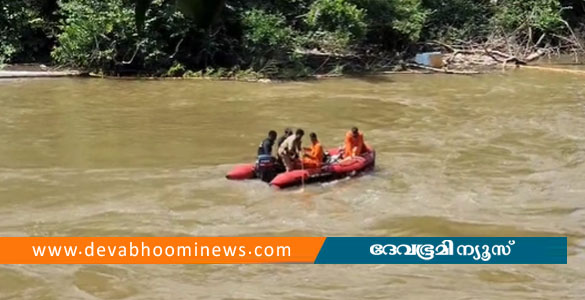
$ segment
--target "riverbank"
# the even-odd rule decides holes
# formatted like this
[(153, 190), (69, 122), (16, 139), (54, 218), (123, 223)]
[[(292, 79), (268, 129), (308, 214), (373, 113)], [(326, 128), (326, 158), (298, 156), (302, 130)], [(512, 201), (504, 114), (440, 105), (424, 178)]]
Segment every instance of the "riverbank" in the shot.
[(89, 72), (79, 70), (61, 69), (49, 67), (43, 64), (19, 64), (17, 65), (6, 65), (0, 69), (0, 79), (7, 79), (30, 78), (40, 78), (49, 77), (53, 78), (64, 77), (71, 77), (88, 76)]
[[(128, 80), (211, 80), (267, 83), (300, 80), (315, 80), (339, 77), (352, 77), (386, 75), (431, 74), (470, 75), (487, 74), (515, 68), (522, 68), (546, 71), (571, 73), (585, 76), (585, 70), (573, 69), (580, 58), (566, 56), (542, 57), (527, 63), (500, 61), (485, 53), (459, 53), (453, 52), (449, 53), (441, 52), (443, 63), (442, 67), (433, 67), (416, 63), (411, 60), (404, 61), (396, 60), (392, 61), (382, 58), (367, 66), (352, 61), (356, 58), (346, 58), (338, 56), (334, 58), (328, 57), (323, 58), (320, 67), (321, 71), (297, 76), (271, 76), (250, 70), (228, 71), (224, 69), (210, 69), (198, 72), (186, 71), (177, 76), (130, 75), (108, 75), (79, 70), (65, 70), (41, 64), (29, 64), (7, 65), (0, 72), (0, 79), (37, 78), (80, 77), (86, 77)], [(570, 67), (565, 66), (571, 60)]]
[(89, 74), (87, 72), (77, 71), (0, 71), (0, 79), (5, 79), (28, 78), (33, 78), (54, 77), (52, 78), (61, 77), (72, 77), (85, 76)]

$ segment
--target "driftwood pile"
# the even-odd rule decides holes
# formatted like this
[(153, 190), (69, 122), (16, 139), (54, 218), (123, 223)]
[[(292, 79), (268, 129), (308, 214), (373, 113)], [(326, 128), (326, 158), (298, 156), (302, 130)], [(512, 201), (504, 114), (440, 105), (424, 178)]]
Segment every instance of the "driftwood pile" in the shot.
[(462, 69), (472, 69), (484, 67), (493, 67), (499, 65), (505, 67), (510, 64), (519, 65), (525, 65), (531, 62), (535, 61), (551, 52), (551, 49), (543, 48), (536, 48), (528, 54), (521, 56), (510, 50), (506, 51), (500, 50), (501, 47), (494, 47), (488, 43), (480, 44), (453, 46), (438, 42), (432, 43), (442, 47), (445, 54), (444, 62), (445, 68)]
[[(455, 41), (454, 45), (434, 40), (424, 44), (425, 48), (442, 52), (444, 56), (444, 67), (435, 71), (456, 74), (464, 70), (462, 74), (468, 74), (470, 70), (492, 69), (500, 66), (504, 69), (508, 66), (525, 66), (546, 56), (550, 58), (564, 54), (573, 54), (575, 62), (579, 63), (579, 58), (585, 54), (584, 39), (580, 39), (573, 29), (565, 21), (566, 31), (566, 36), (556, 34), (548, 35), (544, 33), (537, 36), (533, 35), (534, 30), (526, 23), (510, 34), (502, 30), (498, 30), (486, 39), (479, 42), (467, 41)], [(419, 64), (413, 67), (423, 68)]]

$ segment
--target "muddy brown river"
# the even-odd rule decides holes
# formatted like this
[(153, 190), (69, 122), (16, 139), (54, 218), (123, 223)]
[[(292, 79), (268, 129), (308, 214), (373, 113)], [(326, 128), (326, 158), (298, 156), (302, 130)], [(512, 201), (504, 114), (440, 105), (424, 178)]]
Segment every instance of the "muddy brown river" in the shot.
[[(568, 265), (0, 265), (0, 299), (490, 299), (584, 299), (585, 291), (585, 76), (534, 71), (513, 71), (480, 76), (402, 75), (269, 84), (203, 81), (150, 81), (86, 79), (0, 80), (0, 236), (521, 236), (568, 236)], [(346, 131), (356, 124), (377, 152), (376, 170), (362, 177), (278, 192), (259, 182), (228, 182), (223, 176), (235, 164), (254, 161), (257, 145), (271, 128), (280, 132), (288, 126), (317, 132), (325, 148), (341, 145)]]

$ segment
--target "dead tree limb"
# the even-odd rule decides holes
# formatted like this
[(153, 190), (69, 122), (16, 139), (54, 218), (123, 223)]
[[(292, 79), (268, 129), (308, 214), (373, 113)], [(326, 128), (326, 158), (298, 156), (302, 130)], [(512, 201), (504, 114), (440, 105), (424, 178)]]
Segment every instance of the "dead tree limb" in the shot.
[(443, 69), (430, 67), (414, 63), (407, 63), (406, 66), (408, 67), (417, 68), (421, 69), (435, 72), (448, 74), (463, 75), (469, 75), (480, 74), (479, 72), (475, 71), (466, 71), (452, 70), (444, 68)]

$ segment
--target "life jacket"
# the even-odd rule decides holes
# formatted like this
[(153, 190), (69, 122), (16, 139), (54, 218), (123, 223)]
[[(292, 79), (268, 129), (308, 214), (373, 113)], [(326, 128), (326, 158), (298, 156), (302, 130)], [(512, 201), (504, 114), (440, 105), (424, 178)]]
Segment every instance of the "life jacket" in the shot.
[[(263, 155), (271, 155), (272, 149), (274, 142), (272, 141), (268, 138), (266, 138), (266, 139), (262, 141), (258, 147), (258, 153), (257, 151), (258, 156)], [(269, 149), (267, 154), (265, 150), (264, 147), (264, 146), (267, 142), (269, 146)]]
[(345, 144), (345, 148), (344, 157), (349, 157), (353, 156), (353, 148), (357, 148), (355, 155), (359, 155), (362, 154), (364, 146), (363, 135), (360, 131), (358, 134), (358, 138), (354, 137), (352, 132), (350, 131), (346, 133)]
[(322, 165), (324, 158), (325, 155), (322, 147), (320, 143), (316, 143), (311, 146), (311, 150), (309, 155), (312, 157), (308, 158), (304, 158), (305, 162), (309, 163), (315, 167), (319, 167)]

